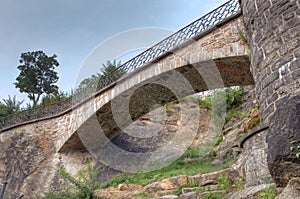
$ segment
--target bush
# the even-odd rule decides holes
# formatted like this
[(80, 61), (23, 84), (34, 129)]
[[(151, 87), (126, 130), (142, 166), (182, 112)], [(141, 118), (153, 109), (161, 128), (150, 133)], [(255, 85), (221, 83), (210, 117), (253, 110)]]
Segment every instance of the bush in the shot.
[(104, 170), (93, 170), (91, 162), (89, 162), (88, 166), (88, 170), (87, 172), (79, 171), (78, 176), (74, 177), (66, 171), (64, 167), (61, 168), (60, 171), (61, 176), (72, 186), (67, 187), (67, 189), (62, 191), (61, 193), (47, 193), (45, 197), (45, 199), (93, 199), (100, 198), (95, 196), (94, 197), (94, 192), (97, 188), (99, 186), (96, 182), (96, 177)]

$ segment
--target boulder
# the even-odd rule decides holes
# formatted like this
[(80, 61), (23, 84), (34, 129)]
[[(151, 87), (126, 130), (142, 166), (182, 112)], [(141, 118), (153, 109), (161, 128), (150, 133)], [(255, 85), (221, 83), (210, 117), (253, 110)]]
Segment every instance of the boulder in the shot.
[(276, 199), (285, 199), (294, 198), (292, 199), (299, 198), (300, 196), (300, 178), (292, 178), (289, 182), (287, 186), (285, 188), (281, 193), (281, 194), (276, 197)]
[(293, 177), (300, 177), (300, 158), (296, 158), (296, 153), (300, 151), (297, 147), (300, 146), (300, 95), (296, 96), (290, 97), (285, 97), (278, 102), (276, 111), (270, 119), (270, 126), (267, 137), (268, 147), (268, 164), (270, 172), (276, 184), (280, 187), (285, 187), (289, 181)]

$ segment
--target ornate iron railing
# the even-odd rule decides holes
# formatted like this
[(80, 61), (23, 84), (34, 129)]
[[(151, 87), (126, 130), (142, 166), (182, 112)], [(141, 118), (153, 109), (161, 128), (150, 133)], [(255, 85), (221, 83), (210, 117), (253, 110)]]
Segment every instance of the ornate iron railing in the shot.
[[(142, 66), (162, 56), (188, 41), (194, 38), (213, 27), (219, 23), (236, 14), (240, 13), (240, 8), (238, 0), (231, 0), (183, 28), (150, 48), (125, 63), (109, 74), (100, 78), (98, 87), (103, 88), (109, 85), (115, 81), (120, 78), (120, 74), (127, 74), (133, 71), (137, 68)], [(30, 110), (24, 111), (18, 113), (4, 118), (0, 118), (0, 129), (17, 124), (24, 122), (46, 117), (60, 113), (67, 109), (72, 107), (72, 105), (78, 103), (88, 96), (86, 93), (78, 93), (70, 99), (54, 104), (48, 106), (40, 107), (35, 108)]]

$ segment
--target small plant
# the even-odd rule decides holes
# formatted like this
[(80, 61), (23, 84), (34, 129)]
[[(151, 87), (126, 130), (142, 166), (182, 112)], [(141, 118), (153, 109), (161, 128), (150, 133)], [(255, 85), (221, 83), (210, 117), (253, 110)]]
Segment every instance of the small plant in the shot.
[(218, 179), (218, 189), (222, 190), (226, 190), (233, 185), (232, 184), (232, 183), (227, 176), (219, 176)]
[(300, 145), (296, 145), (296, 142), (295, 141), (291, 141), (293, 142), (289, 142), (291, 143), (290, 150), (291, 152), (295, 152), (295, 155), (299, 160), (300, 156)]
[(233, 184), (233, 189), (235, 192), (241, 190), (243, 190), (245, 185), (245, 179), (238, 179), (234, 181)]
[(94, 170), (91, 162), (88, 163), (88, 168), (87, 172), (79, 171), (78, 176), (74, 177), (69, 173), (68, 173), (63, 166), (60, 170), (60, 173), (64, 179), (65, 179), (73, 186), (66, 188), (68, 189), (63, 191), (65, 192), (59, 193), (47, 193), (45, 199), (78, 199), (95, 199), (99, 197), (94, 196), (94, 192), (98, 187), (99, 186), (96, 182), (96, 177), (104, 170)]
[(174, 107), (174, 102), (170, 102), (168, 103), (163, 106), (163, 109), (165, 114), (169, 111), (173, 109), (174, 109), (175, 105)]
[(263, 199), (274, 199), (278, 194), (275, 186), (271, 186), (269, 187), (263, 191), (259, 193), (260, 198)]
[(25, 132), (25, 130), (21, 130), (23, 131), (16, 132), (11, 136), (14, 138), (16, 138), (24, 134)]
[(248, 42), (248, 41), (243, 31), (243, 30), (238, 27), (238, 33), (242, 41), (247, 44)]
[(173, 192), (173, 194), (179, 196), (182, 192), (182, 187), (180, 186), (176, 188)]
[(187, 187), (199, 187), (200, 186), (199, 182), (195, 180), (195, 181), (190, 182), (186, 185), (184, 186)]
[(211, 193), (203, 197), (203, 199), (222, 199), (222, 195), (220, 194), (213, 194)]
[(198, 98), (198, 103), (200, 107), (209, 108), (211, 108), (212, 104), (211, 98), (212, 97), (208, 96), (203, 98)]

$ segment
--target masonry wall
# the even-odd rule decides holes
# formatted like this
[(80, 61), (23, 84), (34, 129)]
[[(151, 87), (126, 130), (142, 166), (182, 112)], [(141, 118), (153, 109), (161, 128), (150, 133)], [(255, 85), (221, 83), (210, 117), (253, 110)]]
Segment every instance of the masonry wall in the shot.
[(300, 0), (241, 0), (244, 22), (247, 30), (251, 56), (251, 69), (256, 85), (256, 95), (259, 101), (262, 122), (270, 126), (267, 137), (268, 149), (268, 163), (270, 171), (277, 185), (281, 186), (285, 186), (290, 178), (294, 176), (300, 176), (300, 162), (295, 155), (295, 151), (289, 150), (293, 141), (296, 145), (300, 145), (300, 137), (299, 133), (300, 127), (300, 114), (298, 113), (300, 109), (300, 102), (299, 98), (300, 90)]
[(241, 2), (243, 13), (244, 21), (248, 34), (251, 56), (251, 71), (255, 80), (256, 86), (256, 91), (260, 104), (260, 109), (262, 114), (262, 118), (265, 123), (268, 123), (270, 118), (276, 110), (277, 105), (281, 99), (288, 95), (298, 95), (300, 91), (300, 47), (300, 13), (299, 0), (242, 0)]

